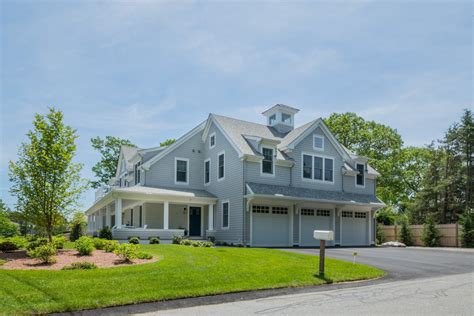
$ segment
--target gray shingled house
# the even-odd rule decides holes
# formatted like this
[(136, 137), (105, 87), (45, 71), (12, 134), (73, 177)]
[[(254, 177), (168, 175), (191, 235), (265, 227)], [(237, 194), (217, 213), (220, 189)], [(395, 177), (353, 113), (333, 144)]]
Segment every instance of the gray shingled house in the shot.
[(97, 190), (95, 202), (87, 211), (89, 233), (93, 233), (105, 226), (113, 227), (114, 239), (125, 239), (131, 236), (138, 236), (143, 239), (157, 235), (163, 240), (170, 239), (175, 235), (186, 235), (192, 238), (203, 239), (213, 236), (217, 241), (261, 247), (312, 246), (319, 245), (312, 235), (314, 229), (331, 230), (335, 231), (335, 241), (328, 245), (354, 246), (375, 244), (374, 213), (385, 205), (375, 195), (377, 171), (367, 164), (368, 158), (355, 155), (341, 145), (320, 118), (294, 129), (294, 117), (299, 110), (285, 105), (278, 104), (263, 112), (267, 124), (259, 124), (213, 114), (170, 146), (144, 149), (123, 146), (121, 151), (116, 175), (107, 186)]

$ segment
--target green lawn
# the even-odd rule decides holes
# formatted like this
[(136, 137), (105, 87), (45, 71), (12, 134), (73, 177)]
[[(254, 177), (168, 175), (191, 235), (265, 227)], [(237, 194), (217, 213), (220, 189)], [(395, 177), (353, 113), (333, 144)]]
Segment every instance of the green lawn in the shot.
[(152, 301), (259, 289), (316, 285), (327, 283), (375, 278), (384, 275), (383, 271), (369, 266), (331, 259), (326, 260), (326, 279), (317, 277), (318, 265), (318, 257), (268, 249), (230, 248), (200, 248), (172, 245), (143, 245), (144, 250), (160, 258), (159, 262), (134, 266), (93, 270), (51, 271), (0, 270), (0, 314), (37, 313), (57, 312)]

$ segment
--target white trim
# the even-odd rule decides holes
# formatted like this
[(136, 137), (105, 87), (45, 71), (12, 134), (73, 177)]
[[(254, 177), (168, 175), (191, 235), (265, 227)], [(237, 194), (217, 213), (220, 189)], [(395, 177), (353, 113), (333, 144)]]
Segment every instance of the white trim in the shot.
[[(330, 156), (320, 154), (320, 153), (305, 152), (301, 152), (301, 180), (305, 182), (310, 182), (317, 183), (334, 185), (335, 183), (335, 158)], [(322, 158), (322, 178), (321, 180), (317, 179), (314, 179), (314, 159), (315, 157)], [(325, 178), (325, 159), (331, 159), (333, 162), (333, 170), (332, 181), (328, 181), (324, 180)], [(302, 175), (304, 175), (304, 158), (305, 154), (306, 156), (310, 156), (312, 157), (311, 162), (311, 179), (306, 178)]]
[(187, 133), (181, 137), (174, 143), (168, 146), (162, 151), (141, 166), (146, 170), (148, 170), (150, 167), (176, 148), (178, 147), (187, 141), (192, 137), (203, 130), (205, 126), (205, 122), (203, 122), (197, 126)]
[[(227, 200), (222, 200), (221, 203), (221, 229), (224, 230), (228, 230), (230, 227), (230, 212), (231, 208), (230, 207), (230, 202), (227, 198)], [(224, 219), (224, 213), (223, 204), (224, 204), (227, 203), (228, 205), (228, 217), (227, 226), (224, 226), (223, 217)]]
[[(216, 134), (215, 132), (214, 132), (210, 134), (209, 137), (209, 149), (213, 149), (216, 145), (216, 139), (217, 141)], [(214, 137), (214, 145), (212, 145), (211, 140), (212, 137)]]
[(301, 245), (301, 207), (298, 206), (298, 211), (299, 209), (298, 213), (299, 221), (299, 240), (298, 245), (302, 246)]
[[(334, 235), (335, 237), (336, 223), (335, 225), (336, 221), (336, 216), (337, 212), (336, 208), (333, 208), (333, 218), (332, 222), (333, 220), (332, 226)], [(334, 237), (333, 245), (335, 246), (336, 245), (336, 241)]]
[(252, 209), (253, 207), (253, 203), (251, 203), (251, 199), (249, 199), (250, 203), (247, 203), (247, 210), (250, 214), (250, 229), (249, 244), (251, 248), (253, 245), (253, 213)]
[[(315, 134), (313, 134), (313, 149), (319, 151), (324, 151), (325, 145), (325, 139), (323, 135)], [(321, 139), (322, 143), (322, 148), (319, 148), (315, 146), (315, 139), (317, 138)]]
[[(176, 157), (174, 159), (174, 184), (177, 185), (189, 185), (189, 180), (190, 174), (189, 176), (190, 170), (190, 163), (188, 158)], [(177, 163), (178, 159), (180, 161), (186, 161), (186, 182), (177, 181)]]
[[(217, 176), (217, 181), (220, 181), (218, 182), (225, 180), (226, 170), (226, 159), (225, 150), (221, 150), (217, 155), (217, 171), (216, 178)], [(222, 155), (224, 155), (223, 172), (223, 177), (221, 178), (219, 178), (219, 157)]]
[[(211, 184), (211, 160), (212, 159), (208, 158), (204, 160), (204, 175), (203, 179), (204, 181), (204, 185), (207, 186)], [(209, 162), (209, 182), (206, 182), (206, 162)]]
[[(365, 168), (366, 170), (365, 164), (360, 163), (356, 163), (355, 168), (357, 172), (357, 173), (354, 178), (355, 178), (355, 187), (358, 188), (365, 188), (366, 181), (365, 176)], [(358, 165), (362, 165), (363, 167), (363, 185), (359, 185), (357, 182), (357, 177), (359, 174), (359, 172), (357, 168)]]
[(275, 147), (262, 145), (261, 148), (263, 158), (263, 149), (268, 149), (272, 150), (272, 173), (264, 173), (263, 171), (263, 167), (264, 157), (260, 162), (260, 175), (264, 177), (275, 177), (276, 169), (275, 171), (276, 155), (276, 151)]
[(218, 123), (213, 114), (210, 114), (208, 119), (205, 125), (204, 130), (202, 137), (202, 141), (204, 142), (205, 141), (211, 125), (211, 123), (215, 123), (214, 124), (221, 133), (227, 140), (237, 153), (239, 157), (240, 157), (244, 156), (242, 152), (232, 139), (225, 131), (219, 123)]
[(292, 246), (294, 245), (293, 230), (293, 226), (294, 226), (293, 222), (294, 218), (294, 204), (291, 204), (291, 205), (289, 208), (290, 219), (289, 220), (290, 223), (288, 224), (290, 225), (289, 230), (289, 245)]

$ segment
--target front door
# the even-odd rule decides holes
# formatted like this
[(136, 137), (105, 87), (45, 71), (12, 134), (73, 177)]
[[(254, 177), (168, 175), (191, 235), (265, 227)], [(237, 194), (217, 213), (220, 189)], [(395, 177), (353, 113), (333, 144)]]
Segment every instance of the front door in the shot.
[(190, 207), (189, 222), (189, 235), (192, 236), (200, 236), (201, 234), (201, 208), (199, 207)]

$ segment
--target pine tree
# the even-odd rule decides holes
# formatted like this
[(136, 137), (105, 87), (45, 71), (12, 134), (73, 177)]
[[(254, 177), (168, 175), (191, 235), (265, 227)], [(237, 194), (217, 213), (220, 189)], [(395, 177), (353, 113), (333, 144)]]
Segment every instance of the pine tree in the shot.
[(422, 234), (422, 238), (421, 238), (425, 246), (430, 247), (436, 247), (440, 245), (440, 240), (441, 236), (439, 231), (436, 227), (436, 222), (434, 216), (432, 214), (427, 217), (426, 222), (424, 225)]
[(407, 246), (412, 246), (413, 244), (413, 240), (411, 231), (409, 227), (409, 223), (407, 218), (403, 218), (401, 221), (401, 227), (399, 235), (399, 240)]
[(474, 248), (474, 210), (470, 209), (472, 210), (466, 210), (466, 211), (461, 218), (460, 223), (462, 227), (461, 236), (461, 243), (463, 247), (465, 247)]

